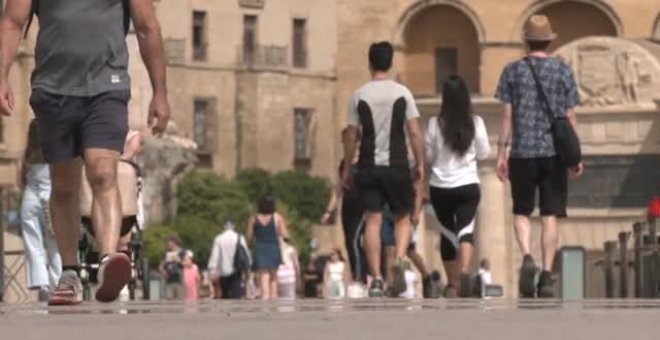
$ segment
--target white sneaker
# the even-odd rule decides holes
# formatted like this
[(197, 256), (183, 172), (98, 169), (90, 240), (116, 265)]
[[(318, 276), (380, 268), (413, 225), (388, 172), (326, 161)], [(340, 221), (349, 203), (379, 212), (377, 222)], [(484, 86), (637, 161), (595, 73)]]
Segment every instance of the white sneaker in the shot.
[(131, 277), (131, 263), (129, 257), (123, 253), (116, 253), (106, 256), (101, 263), (98, 272), (98, 289), (96, 293), (96, 300), (103, 302), (111, 302), (117, 299), (121, 291), (128, 283)]

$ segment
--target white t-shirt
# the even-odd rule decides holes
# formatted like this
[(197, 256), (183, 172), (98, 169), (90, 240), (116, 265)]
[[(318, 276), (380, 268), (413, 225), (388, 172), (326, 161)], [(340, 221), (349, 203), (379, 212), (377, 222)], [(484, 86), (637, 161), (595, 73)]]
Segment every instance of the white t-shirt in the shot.
[(359, 158), (359, 164), (367, 166), (408, 166), (408, 139), (406, 127), (407, 121), (419, 117), (419, 113), (412, 94), (408, 88), (392, 80), (375, 80), (367, 83), (358, 89), (354, 94), (349, 104), (349, 111), (348, 121), (349, 125), (361, 127), (362, 135)]
[(481, 117), (474, 115), (475, 135), (474, 140), (464, 156), (460, 156), (452, 150), (446, 145), (437, 121), (437, 117), (434, 117), (429, 120), (425, 141), (427, 161), (431, 164), (431, 170), (430, 185), (434, 187), (443, 188), (454, 188), (471, 184), (480, 183), (477, 170), (477, 160), (483, 160), (490, 154), (490, 144), (484, 121)]

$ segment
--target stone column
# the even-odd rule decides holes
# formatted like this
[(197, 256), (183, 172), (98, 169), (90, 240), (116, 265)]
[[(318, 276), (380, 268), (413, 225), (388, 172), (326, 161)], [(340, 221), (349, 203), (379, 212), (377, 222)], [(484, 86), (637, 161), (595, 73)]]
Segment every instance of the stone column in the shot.
[(476, 244), (478, 257), (477, 261), (486, 258), (490, 259), (493, 283), (503, 285), (505, 297), (515, 297), (514, 275), (511, 264), (511, 258), (513, 234), (511, 224), (508, 185), (501, 183), (495, 173), (495, 160), (489, 160), (480, 168), (481, 186), (481, 201), (478, 212), (477, 221), (477, 240)]

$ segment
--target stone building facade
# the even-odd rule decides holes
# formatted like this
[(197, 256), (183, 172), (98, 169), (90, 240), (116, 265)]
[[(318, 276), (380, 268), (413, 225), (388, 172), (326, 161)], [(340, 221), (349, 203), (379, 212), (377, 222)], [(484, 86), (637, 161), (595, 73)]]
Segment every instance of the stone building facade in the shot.
[[(438, 90), (447, 74), (458, 73), (465, 77), (474, 95), (476, 112), (484, 117), (494, 146), (502, 106), (492, 98), (502, 67), (525, 52), (520, 33), (524, 22), (534, 13), (547, 13), (560, 37), (552, 47), (556, 54), (570, 61), (577, 74), (584, 105), (579, 111), (587, 165), (585, 177), (573, 185), (570, 195), (570, 218), (562, 224), (562, 244), (584, 245), (592, 258), (597, 256), (604, 240), (613, 238), (641, 217), (643, 202), (654, 192), (660, 192), (657, 167), (660, 162), (660, 53), (660, 0), (169, 0), (155, 0), (157, 12), (161, 22), (168, 64), (168, 81), (173, 119), (185, 136), (197, 141), (200, 165), (230, 177), (241, 169), (258, 166), (274, 171), (298, 167), (333, 180), (340, 153), (339, 132), (346, 122), (346, 108), (351, 92), (369, 78), (366, 55), (369, 44), (378, 40), (391, 40), (396, 46), (394, 76), (413, 90), (425, 119), (437, 113), (440, 102)], [(495, 281), (503, 284), (508, 296), (514, 296), (519, 257), (513, 236), (509, 188), (495, 178), (493, 157), (482, 164), (483, 198), (478, 219), (479, 256), (491, 258)], [(3, 119), (0, 131), (0, 187), (10, 191), (16, 186), (17, 160), (23, 151), (29, 118), (29, 75), (33, 67), (34, 28), (22, 45), (10, 77), (16, 98), (16, 115)], [(140, 62), (135, 36), (130, 33), (132, 87), (131, 125), (144, 127), (151, 93), (146, 72)], [(440, 268), (435, 220), (430, 211), (420, 241), (426, 247), (425, 257), (434, 267)], [(335, 233), (321, 232), (328, 243), (341, 244), (341, 231)], [(598, 296), (603, 290), (594, 283), (590, 294)], [(598, 269), (590, 264), (591, 277), (598, 275)]]
[[(561, 245), (583, 245), (587, 252), (587, 295), (603, 297), (602, 272), (595, 264), (605, 240), (616, 240), (618, 232), (631, 229), (632, 222), (642, 219), (644, 203), (660, 191), (660, 112), (658, 108), (660, 60), (657, 56), (659, 33), (658, 27), (660, 0), (589, 0), (557, 1), (510, 0), (506, 1), (474, 0), (381, 0), (365, 1), (339, 0), (339, 53), (337, 58), (338, 98), (340, 104), (346, 102), (354, 89), (368, 79), (366, 51), (370, 43), (377, 40), (392, 40), (396, 47), (395, 77), (412, 89), (425, 119), (437, 113), (441, 102), (438, 93), (444, 78), (456, 72), (466, 79), (473, 94), (475, 111), (485, 119), (494, 149), (496, 143), (502, 107), (493, 97), (502, 68), (509, 62), (522, 56), (525, 50), (521, 37), (522, 25), (532, 14), (541, 13), (548, 15), (559, 37), (552, 47), (554, 53), (570, 62), (576, 74), (584, 104), (578, 111), (587, 169), (583, 178), (573, 183), (569, 195), (569, 218), (561, 224)], [(512, 227), (511, 202), (508, 185), (500, 182), (495, 175), (495, 152), (481, 166), (482, 200), (477, 219), (478, 256), (491, 259), (494, 281), (504, 284), (506, 296), (516, 296), (517, 269), (521, 262)], [(425, 245), (427, 261), (437, 268), (441, 267), (438, 254), (437, 222), (429, 209), (421, 242)], [(540, 226), (536, 228), (534, 241), (538, 259)]]
[(330, 176), (333, 148), (334, 135), (335, 125), (334, 97), (336, 80), (335, 57), (337, 50), (336, 33), (336, 2), (332, 0), (309, 1), (303, 0), (282, 0), (274, 1), (252, 0), (218, 1), (196, 0), (160, 0), (158, 4), (158, 14), (162, 24), (168, 63), (168, 85), (172, 104), (173, 120), (197, 142), (201, 165), (231, 177), (239, 170), (256, 166), (275, 171), (296, 167), (309, 170), (314, 174)]

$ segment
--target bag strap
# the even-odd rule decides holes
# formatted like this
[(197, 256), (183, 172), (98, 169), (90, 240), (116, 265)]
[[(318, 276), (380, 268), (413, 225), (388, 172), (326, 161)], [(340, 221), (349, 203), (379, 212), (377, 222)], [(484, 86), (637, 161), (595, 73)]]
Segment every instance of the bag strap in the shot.
[(529, 57), (525, 57), (524, 60), (530, 69), (536, 86), (538, 95), (541, 101), (541, 105), (544, 112), (547, 116), (551, 124), (553, 123), (556, 118), (552, 111), (551, 107), (544, 90), (541, 84), (536, 71)]

